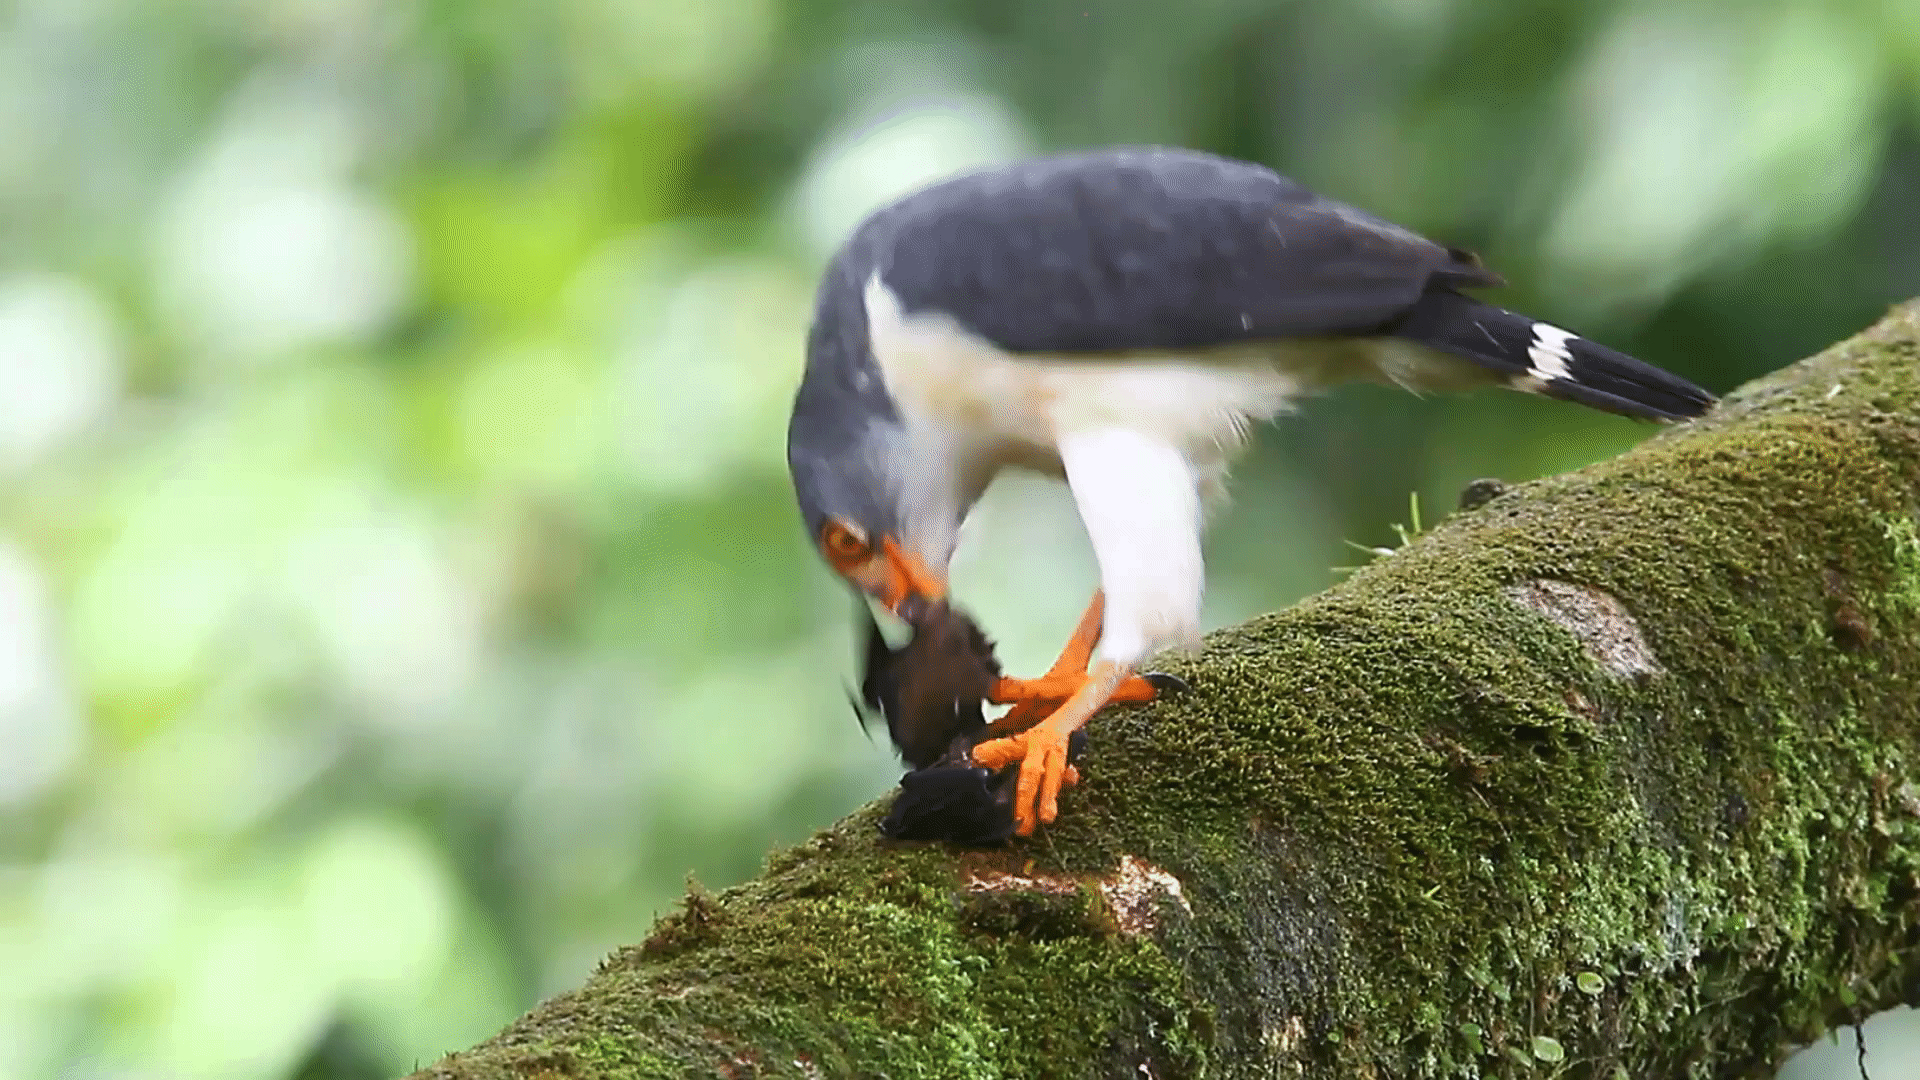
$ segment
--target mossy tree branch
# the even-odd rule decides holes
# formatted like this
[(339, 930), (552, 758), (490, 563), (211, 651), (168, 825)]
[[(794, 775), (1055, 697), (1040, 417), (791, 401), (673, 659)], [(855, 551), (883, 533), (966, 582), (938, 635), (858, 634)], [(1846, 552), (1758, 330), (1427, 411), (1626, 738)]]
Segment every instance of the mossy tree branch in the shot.
[(1920, 303), (1858, 337), (1740, 391), (1704, 421), (1663, 433), (1615, 460), (1501, 493), (1320, 596), (1210, 638), (1202, 656), (1177, 666), (1192, 694), (1097, 719), (1085, 782), (1042, 838), (992, 853), (882, 843), (876, 804), (770, 862), (763, 877), (717, 895), (695, 894), (642, 945), (617, 952), (582, 988), (550, 1000), (496, 1038), (423, 1071), (434, 1078), (696, 1076), (1097, 1077), (1764, 1076), (1789, 1045), (1920, 994)]

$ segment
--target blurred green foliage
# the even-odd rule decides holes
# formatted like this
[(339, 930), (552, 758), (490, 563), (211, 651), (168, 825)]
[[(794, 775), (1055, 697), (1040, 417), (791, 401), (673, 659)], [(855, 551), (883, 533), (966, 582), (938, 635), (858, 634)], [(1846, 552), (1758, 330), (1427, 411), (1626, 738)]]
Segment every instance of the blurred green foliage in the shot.
[[(0, 23), (0, 1077), (376, 1077), (480, 1038), (642, 932), (693, 873), (714, 886), (750, 875), (761, 857), (886, 790), (897, 766), (848, 716), (849, 603), (804, 545), (784, 473), (783, 436), (815, 274), (839, 236), (876, 203), (938, 174), (1046, 148), (1165, 141), (1261, 159), (1325, 191), (1484, 255), (1516, 284), (1503, 298), (1725, 390), (1854, 330), (1920, 286), (1920, 7), (1905, 0), (1348, 0), (1341, 2), (1079, 0), (12, 0)], [(1239, 504), (1211, 537), (1210, 622), (1236, 621), (1331, 583), (1346, 539), (1382, 544), (1413, 490), (1439, 508), (1476, 475), (1524, 479), (1617, 453), (1646, 428), (1517, 395), (1430, 402), (1361, 387), (1303, 406), (1242, 469)], [(1015, 480), (991, 495), (956, 569), (957, 591), (996, 633), (1010, 668), (1041, 665), (1076, 617), (1094, 575), (1069, 504), (1048, 486)]]

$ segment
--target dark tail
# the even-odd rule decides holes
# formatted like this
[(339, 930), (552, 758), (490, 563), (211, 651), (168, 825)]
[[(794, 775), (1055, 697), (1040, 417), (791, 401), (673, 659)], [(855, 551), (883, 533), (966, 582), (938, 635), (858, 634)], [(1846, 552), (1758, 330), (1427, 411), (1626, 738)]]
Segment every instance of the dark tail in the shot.
[(1473, 362), (1506, 376), (1512, 388), (1574, 402), (1609, 412), (1643, 419), (1680, 420), (1701, 415), (1716, 402), (1712, 395), (1684, 379), (1546, 323), (1477, 301), (1447, 289), (1432, 289), (1385, 332)]

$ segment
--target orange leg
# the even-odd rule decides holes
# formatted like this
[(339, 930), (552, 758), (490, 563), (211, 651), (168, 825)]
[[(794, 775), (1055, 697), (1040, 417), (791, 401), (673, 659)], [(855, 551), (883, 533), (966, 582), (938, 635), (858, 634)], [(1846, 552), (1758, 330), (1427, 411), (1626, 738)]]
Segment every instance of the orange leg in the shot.
[[(993, 734), (1008, 734), (1025, 730), (1035, 725), (1070, 699), (1088, 679), (1088, 666), (1101, 635), (1104, 612), (1104, 592), (1096, 590), (1078, 625), (1057, 659), (1044, 675), (1033, 679), (999, 678), (989, 692), (988, 700), (995, 704), (1011, 704), (1013, 708), (989, 725)], [(1107, 704), (1145, 704), (1154, 700), (1158, 692), (1155, 683), (1138, 676), (1124, 679), (1108, 699)]]
[(1000, 678), (989, 693), (989, 701), (1014, 706), (990, 727), (998, 737), (979, 744), (972, 752), (975, 764), (996, 770), (1020, 761), (1014, 806), (1017, 835), (1030, 836), (1038, 824), (1053, 822), (1057, 816), (1057, 796), (1063, 786), (1072, 786), (1079, 778), (1077, 770), (1065, 762), (1070, 737), (1105, 705), (1148, 703), (1158, 695), (1158, 684), (1113, 661), (1090, 662), (1101, 635), (1105, 595), (1098, 590), (1057, 661), (1043, 676), (1029, 680)]
[(1075, 692), (1046, 719), (1016, 735), (992, 739), (973, 748), (973, 760), (977, 765), (997, 770), (1018, 760), (1020, 764), (1014, 799), (1015, 834), (1030, 837), (1038, 824), (1050, 824), (1057, 818), (1059, 793), (1073, 768), (1066, 761), (1070, 736), (1084, 726), (1091, 716), (1111, 700), (1113, 693), (1132, 675), (1128, 669), (1110, 660), (1094, 663)]

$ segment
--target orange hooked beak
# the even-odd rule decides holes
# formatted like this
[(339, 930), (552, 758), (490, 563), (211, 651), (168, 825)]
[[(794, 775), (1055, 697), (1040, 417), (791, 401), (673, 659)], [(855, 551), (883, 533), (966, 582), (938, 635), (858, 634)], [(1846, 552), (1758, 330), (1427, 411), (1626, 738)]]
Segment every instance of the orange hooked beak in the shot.
[(915, 603), (937, 603), (945, 598), (945, 583), (908, 552), (891, 536), (881, 537), (877, 544), (871, 543), (854, 529), (839, 522), (830, 522), (822, 532), (821, 548), (830, 565), (845, 578), (873, 597), (895, 614), (907, 617)]

